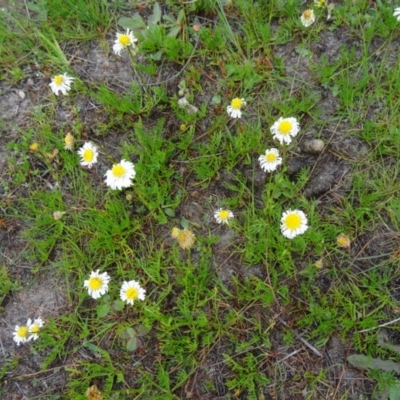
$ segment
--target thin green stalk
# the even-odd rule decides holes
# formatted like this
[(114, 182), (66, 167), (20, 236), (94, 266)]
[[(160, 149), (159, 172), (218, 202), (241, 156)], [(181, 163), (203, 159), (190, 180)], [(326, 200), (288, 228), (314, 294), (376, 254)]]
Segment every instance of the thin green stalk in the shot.
[(136, 68), (135, 55), (129, 47), (127, 47), (132, 63), (132, 67), (135, 73), (139, 79), (143, 90), (148, 97), (150, 97), (148, 92), (147, 90), (147, 86), (144, 78), (138, 68)]

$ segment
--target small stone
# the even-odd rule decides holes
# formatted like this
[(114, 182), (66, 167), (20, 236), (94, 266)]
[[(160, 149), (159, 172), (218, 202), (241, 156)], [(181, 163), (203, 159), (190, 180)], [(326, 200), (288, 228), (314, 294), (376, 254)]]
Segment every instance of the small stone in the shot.
[(190, 114), (196, 113), (198, 112), (198, 108), (190, 104), (186, 98), (187, 97), (184, 97), (178, 100), (178, 106), (182, 108), (186, 108), (187, 112)]
[(20, 90), (18, 91), (18, 95), (21, 99), (25, 99), (26, 95), (24, 91)]
[(303, 152), (312, 154), (316, 154), (321, 153), (324, 149), (325, 145), (323, 141), (320, 139), (313, 139), (311, 140), (303, 140), (300, 146)]

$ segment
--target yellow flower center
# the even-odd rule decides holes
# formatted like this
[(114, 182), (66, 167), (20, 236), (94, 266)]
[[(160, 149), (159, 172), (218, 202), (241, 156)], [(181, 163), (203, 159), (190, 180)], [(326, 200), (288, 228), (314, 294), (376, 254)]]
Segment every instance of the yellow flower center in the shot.
[(291, 122), (287, 120), (284, 120), (279, 124), (278, 129), (281, 134), (286, 135), (290, 133), (292, 131), (293, 127), (292, 123)]
[(275, 162), (277, 159), (277, 157), (275, 153), (271, 152), (265, 155), (265, 160), (270, 163)]
[(226, 210), (222, 210), (219, 212), (219, 216), (221, 220), (227, 220), (229, 217), (229, 212)]
[(346, 236), (342, 234), (337, 237), (337, 244), (341, 247), (349, 247), (350, 245), (350, 239)]
[(181, 242), (186, 242), (188, 238), (188, 232), (184, 230), (179, 233), (178, 240)]
[(174, 238), (178, 237), (178, 236), (180, 233), (180, 229), (176, 227), (174, 227), (171, 232), (171, 236)]
[(57, 75), (56, 77), (55, 75), (54, 82), (55, 84), (59, 86), (63, 84), (64, 82), (64, 77), (61, 75)]
[(323, 263), (322, 259), (318, 259), (320, 260), (317, 260), (314, 264), (315, 267), (319, 269), (323, 268)]
[(126, 172), (125, 168), (119, 164), (115, 165), (114, 165), (112, 169), (112, 173), (115, 177), (120, 178), (124, 176)]
[(297, 229), (301, 226), (302, 220), (301, 222), (301, 218), (299, 215), (292, 213), (294, 214), (290, 214), (286, 217), (285, 222), (286, 227), (291, 230), (295, 230)]
[(40, 329), (39, 324), (35, 324), (31, 326), (30, 329), (31, 333), (38, 333)]
[(83, 154), (83, 158), (85, 162), (91, 162), (93, 160), (94, 154), (93, 150), (91, 149), (86, 149)]
[(129, 46), (131, 43), (130, 37), (129, 36), (125, 34), (121, 34), (118, 39), (119, 43), (124, 46)]
[(311, 19), (312, 17), (312, 12), (311, 10), (308, 10), (304, 11), (303, 15), (304, 19)]
[(239, 98), (234, 98), (231, 103), (231, 107), (234, 109), (240, 109), (243, 104), (243, 100)]
[(138, 296), (139, 293), (137, 289), (132, 287), (131, 287), (126, 290), (126, 296), (128, 300), (135, 300)]
[(74, 140), (72, 135), (69, 132), (64, 139), (64, 141), (66, 145), (70, 145), (72, 144)]
[(26, 338), (28, 335), (28, 327), (24, 326), (20, 326), (22, 327), (19, 327), (17, 331), (17, 335), (21, 338)]
[(102, 279), (98, 277), (93, 277), (89, 279), (89, 281), (88, 285), (91, 290), (99, 290), (101, 287), (103, 283)]
[(184, 230), (180, 232), (177, 238), (179, 244), (182, 249), (187, 249), (191, 247), (194, 243), (195, 239), (195, 235), (188, 229), (184, 229)]
[(31, 151), (37, 151), (39, 148), (39, 144), (35, 142), (36, 143), (32, 143), (29, 147)]

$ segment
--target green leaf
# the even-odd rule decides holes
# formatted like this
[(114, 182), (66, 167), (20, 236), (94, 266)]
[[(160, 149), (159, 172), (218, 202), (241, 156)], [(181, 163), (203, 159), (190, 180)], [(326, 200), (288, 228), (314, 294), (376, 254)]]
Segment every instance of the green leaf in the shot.
[(164, 51), (160, 50), (155, 53), (148, 56), (153, 60), (158, 61), (160, 61), (162, 56), (163, 52)]
[(38, 19), (41, 21), (46, 21), (48, 13), (48, 10), (46, 0), (40, 0), (35, 4), (31, 2), (26, 3), (26, 7), (30, 10), (38, 13)]
[(165, 224), (167, 223), (167, 219), (165, 215), (163, 214), (165, 213), (159, 213), (155, 215), (155, 217), (159, 224)]
[(102, 304), (109, 303), (110, 303), (111, 300), (111, 296), (109, 294), (105, 294), (105, 295), (101, 297), (101, 302)]
[(149, 334), (150, 329), (146, 327), (143, 325), (139, 325), (135, 328), (136, 332), (136, 335), (139, 336), (145, 336), (148, 332)]
[(165, 208), (164, 211), (167, 216), (171, 217), (175, 217), (175, 213), (173, 209), (169, 208)]
[(154, 5), (153, 10), (153, 14), (149, 17), (148, 22), (149, 25), (152, 24), (156, 25), (157, 24), (160, 22), (161, 18), (161, 8), (158, 2), (157, 1)]
[(125, 330), (124, 330), (118, 335), (122, 338), (125, 339), (129, 339), (131, 337), (127, 331)]
[(393, 351), (399, 354), (400, 354), (400, 346), (398, 345), (394, 345), (390, 343), (388, 343), (388, 338), (385, 332), (382, 331), (377, 334), (377, 341), (380, 346), (388, 350)]
[(127, 327), (129, 328), (125, 328), (127, 329), (125, 330), (127, 334), (128, 334), (130, 338), (135, 337), (136, 337), (136, 333), (135, 329), (131, 328), (133, 327)]
[(102, 318), (106, 316), (109, 312), (111, 308), (110, 304), (102, 304), (104, 305), (97, 306), (96, 309), (98, 318)]
[(125, 29), (129, 29), (134, 30), (132, 31), (146, 29), (146, 25), (145, 23), (139, 14), (134, 14), (131, 18), (125, 17), (121, 17), (118, 21), (118, 25)]
[(215, 95), (212, 97), (211, 104), (213, 104), (218, 105), (222, 103), (222, 100), (220, 95)]
[(361, 369), (377, 369), (382, 370), (387, 372), (391, 372), (400, 373), (400, 364), (391, 360), (383, 360), (379, 358), (374, 358), (360, 354), (354, 354), (347, 357), (347, 361), (354, 366)]
[(275, 199), (279, 198), (281, 196), (282, 192), (278, 189), (276, 188), (273, 192), (272, 197)]
[(170, 15), (164, 15), (163, 18), (163, 20), (171, 23), (172, 25), (176, 24), (176, 21), (174, 17)]
[(179, 10), (181, 11), (179, 11), (177, 19), (178, 23), (181, 23), (185, 18), (185, 12), (183, 8), (181, 9)]
[(137, 338), (135, 337), (131, 337), (128, 341), (126, 345), (127, 352), (128, 351), (135, 351), (137, 348)]
[(180, 26), (176, 26), (176, 27), (171, 28), (168, 33), (167, 36), (172, 37), (177, 37), (181, 30), (181, 27)]
[(124, 307), (125, 303), (121, 300), (117, 300), (119, 299), (115, 300), (114, 300), (112, 304), (112, 308), (116, 311), (122, 311)]
[(389, 399), (392, 400), (400, 400), (400, 381), (395, 381), (389, 388)]
[(183, 218), (182, 218), (180, 222), (181, 226), (185, 229), (189, 227), (189, 221), (187, 219)]

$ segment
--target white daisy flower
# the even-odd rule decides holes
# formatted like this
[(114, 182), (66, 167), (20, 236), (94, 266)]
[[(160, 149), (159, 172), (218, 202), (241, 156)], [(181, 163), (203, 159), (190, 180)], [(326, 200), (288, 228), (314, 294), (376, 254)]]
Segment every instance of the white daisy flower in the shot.
[(56, 75), (52, 80), (50, 84), (49, 84), (54, 94), (58, 95), (59, 93), (60, 92), (65, 95), (71, 90), (70, 86), (72, 82), (75, 78), (71, 77), (70, 77), (65, 73), (62, 75)]
[(214, 217), (219, 224), (224, 224), (228, 225), (229, 223), (229, 219), (233, 218), (234, 216), (232, 211), (221, 208), (214, 212)]
[(127, 281), (123, 282), (120, 292), (120, 297), (122, 301), (124, 301), (129, 304), (133, 305), (135, 300), (140, 300), (144, 301), (145, 297), (146, 290), (142, 288), (138, 282), (134, 280), (130, 281)]
[(308, 228), (307, 219), (305, 213), (299, 210), (289, 210), (284, 212), (281, 219), (281, 231), (284, 236), (292, 240), (295, 236), (303, 234)]
[(122, 188), (126, 188), (132, 186), (132, 179), (135, 177), (136, 173), (134, 169), (134, 164), (130, 162), (125, 160), (121, 160), (121, 162), (113, 165), (112, 169), (108, 170), (105, 175), (106, 177), (106, 185), (112, 189), (117, 189), (121, 190)]
[(302, 26), (308, 27), (314, 23), (315, 21), (315, 15), (313, 10), (311, 9), (306, 9), (301, 16), (301, 23), (304, 25)]
[(13, 340), (17, 343), (18, 347), (20, 343), (24, 343), (28, 341), (29, 330), (28, 326), (24, 325), (21, 326), (17, 325), (16, 324), (15, 329), (13, 335)]
[(40, 330), (43, 326), (44, 325), (44, 321), (39, 317), (32, 322), (31, 319), (28, 319), (27, 325), (30, 336), (29, 336), (28, 340), (37, 340), (39, 336), (38, 335), (38, 334)]
[(278, 166), (282, 164), (282, 159), (279, 155), (279, 152), (277, 148), (266, 149), (265, 155), (261, 155), (259, 158), (259, 161), (262, 169), (266, 172), (271, 172), (276, 170)]
[(134, 49), (135, 47), (135, 43), (137, 42), (137, 38), (135, 37), (130, 29), (126, 29), (126, 33), (116, 33), (117, 37), (114, 43), (113, 48), (114, 53), (118, 55), (119, 56), (121, 55), (121, 51), (130, 46)]
[(300, 130), (299, 124), (296, 118), (285, 118), (281, 117), (272, 125), (270, 129), (274, 139), (277, 139), (281, 144), (285, 143), (290, 145), (292, 138), (296, 136)]
[(396, 17), (399, 22), (400, 22), (400, 7), (398, 7), (394, 9), (394, 13), (393, 16)]
[(88, 290), (89, 295), (94, 299), (98, 299), (103, 295), (108, 292), (108, 285), (111, 278), (110, 277), (107, 272), (101, 273), (100, 274), (98, 269), (97, 271), (91, 273), (89, 279), (84, 281), (84, 285)]
[(79, 154), (81, 158), (80, 165), (82, 166), (86, 166), (89, 168), (91, 168), (93, 164), (97, 163), (98, 151), (97, 146), (96, 146), (90, 142), (86, 142), (78, 151), (77, 153)]
[(245, 100), (242, 98), (243, 99), (238, 98), (234, 98), (231, 102), (231, 106), (230, 104), (227, 108), (228, 115), (233, 118), (241, 118), (242, 113), (241, 112), (241, 107), (246, 104)]

